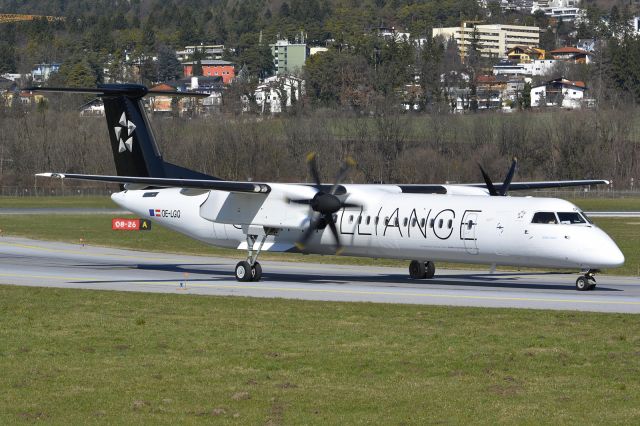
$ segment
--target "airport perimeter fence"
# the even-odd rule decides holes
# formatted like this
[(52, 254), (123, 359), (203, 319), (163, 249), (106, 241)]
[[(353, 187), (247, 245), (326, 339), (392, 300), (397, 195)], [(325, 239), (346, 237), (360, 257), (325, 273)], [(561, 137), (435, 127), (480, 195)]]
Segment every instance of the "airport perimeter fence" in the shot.
[[(59, 184), (54, 186), (31, 187), (13, 186), (0, 186), (0, 196), (19, 197), (27, 197), (36, 196), (40, 197), (53, 196), (108, 196), (118, 191), (118, 186), (113, 184), (107, 184), (95, 186), (79, 185), (81, 186)], [(593, 198), (607, 199), (620, 198), (640, 198), (640, 190), (616, 190), (611, 188), (597, 189), (581, 188), (578, 187), (570, 189), (555, 189), (511, 192), (511, 195), (523, 196), (528, 195), (542, 197), (548, 197), (568, 199)]]

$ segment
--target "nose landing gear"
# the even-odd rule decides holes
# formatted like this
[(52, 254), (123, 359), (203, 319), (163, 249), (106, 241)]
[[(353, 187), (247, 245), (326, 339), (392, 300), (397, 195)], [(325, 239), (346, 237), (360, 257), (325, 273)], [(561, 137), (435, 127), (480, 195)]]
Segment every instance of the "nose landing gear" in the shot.
[(600, 271), (594, 269), (590, 269), (583, 275), (579, 277), (576, 281), (576, 289), (579, 291), (584, 291), (593, 290), (596, 286), (595, 273)]

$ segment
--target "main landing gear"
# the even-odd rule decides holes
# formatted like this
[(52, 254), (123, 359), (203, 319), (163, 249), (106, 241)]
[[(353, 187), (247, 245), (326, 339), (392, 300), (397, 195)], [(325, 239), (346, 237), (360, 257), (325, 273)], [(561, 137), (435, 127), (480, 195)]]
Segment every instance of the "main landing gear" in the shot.
[(269, 229), (265, 229), (265, 231), (256, 250), (253, 249), (259, 236), (254, 234), (247, 234), (247, 260), (245, 261), (238, 262), (235, 268), (235, 276), (237, 281), (244, 282), (252, 281), (257, 282), (261, 280), (262, 270), (260, 263), (256, 261), (265, 242), (266, 238), (274, 233)]
[(412, 279), (430, 279), (434, 277), (435, 271), (435, 264), (430, 261), (425, 262), (423, 261), (412, 260), (409, 266), (409, 274)]
[(579, 291), (584, 291), (593, 290), (596, 286), (595, 273), (600, 271), (594, 269), (590, 269), (583, 275), (579, 277), (576, 281), (576, 289)]

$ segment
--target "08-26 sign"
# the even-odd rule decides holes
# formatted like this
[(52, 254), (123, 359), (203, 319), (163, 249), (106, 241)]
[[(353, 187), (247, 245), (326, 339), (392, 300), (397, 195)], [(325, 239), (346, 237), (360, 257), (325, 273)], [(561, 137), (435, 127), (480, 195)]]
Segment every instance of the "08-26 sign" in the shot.
[(145, 230), (151, 230), (151, 222), (146, 219), (137, 219), (117, 218), (113, 218), (112, 221), (112, 230), (132, 231)]

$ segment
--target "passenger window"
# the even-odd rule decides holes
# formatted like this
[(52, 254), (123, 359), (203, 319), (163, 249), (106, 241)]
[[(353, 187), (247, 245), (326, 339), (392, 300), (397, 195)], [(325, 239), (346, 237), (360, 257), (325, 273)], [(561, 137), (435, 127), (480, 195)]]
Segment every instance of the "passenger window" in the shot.
[(558, 223), (554, 212), (538, 212), (533, 215), (532, 223), (541, 224), (556, 224)]
[(358, 224), (361, 224), (362, 222), (362, 216), (358, 216)]
[(430, 228), (434, 228), (434, 225), (435, 219), (431, 219), (430, 222)]
[(399, 227), (399, 220), (396, 216), (394, 223), (396, 227)]
[(413, 218), (412, 221), (412, 227), (415, 227), (417, 223), (417, 219), (415, 218)]
[(408, 219), (406, 218), (404, 218), (403, 222), (403, 226), (406, 227), (408, 223)]
[(438, 222), (438, 228), (442, 228), (443, 226), (443, 219), (440, 219)]
[(375, 225), (378, 225), (379, 221), (379, 217), (377, 215), (375, 218)]
[(385, 226), (388, 226), (389, 224), (389, 218), (387, 217), (385, 217), (384, 222)]
[(585, 223), (585, 220), (579, 213), (575, 212), (558, 212), (558, 217), (561, 224), (581, 224)]
[(422, 218), (420, 222), (420, 227), (423, 228), (424, 228), (425, 222), (425, 218)]
[(367, 216), (366, 221), (366, 225), (369, 225), (370, 223), (370, 216)]
[(451, 229), (452, 227), (452, 220), (450, 220), (452, 219), (448, 220), (448, 228)]
[(471, 230), (474, 224), (472, 220), (469, 220), (467, 224), (468, 231), (469, 230)]
[(350, 215), (349, 218), (349, 224), (353, 223), (353, 217), (354, 219), (353, 215)]

